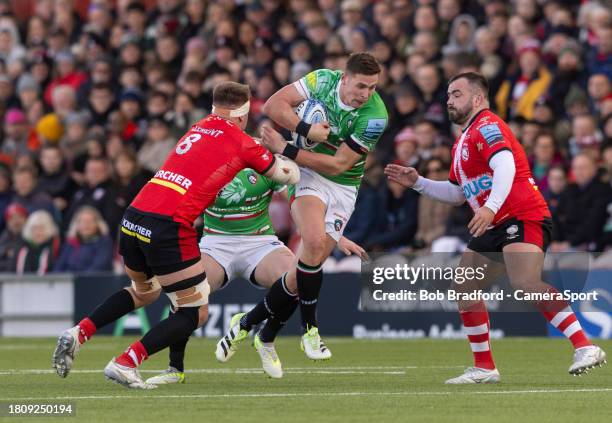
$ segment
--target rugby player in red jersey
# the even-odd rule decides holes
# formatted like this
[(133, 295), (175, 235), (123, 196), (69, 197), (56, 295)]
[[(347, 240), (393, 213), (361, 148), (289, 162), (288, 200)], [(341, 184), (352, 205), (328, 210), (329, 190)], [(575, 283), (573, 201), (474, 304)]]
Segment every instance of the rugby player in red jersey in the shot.
[[(557, 293), (555, 288), (541, 280), (545, 252), (550, 242), (552, 226), (548, 208), (531, 175), (524, 150), (504, 121), (488, 109), (488, 82), (482, 75), (472, 72), (456, 75), (449, 81), (447, 106), (450, 120), (461, 127), (462, 132), (453, 146), (451, 170), (448, 181), (434, 181), (421, 177), (415, 169), (389, 164), (384, 171), (390, 179), (440, 201), (458, 205), (468, 201), (475, 214), (468, 227), (473, 236), (459, 266), (475, 268), (486, 265), (488, 269), (499, 267), (490, 253), (503, 253), (503, 261), (512, 287), (530, 293)], [(459, 310), (474, 356), (475, 364), (458, 377), (448, 380), (446, 384), (495, 383), (500, 381), (500, 375), (494, 363), (489, 340), (490, 327), (488, 313), (483, 301), (458, 301)], [(573, 343), (575, 354), (569, 372), (577, 376), (605, 363), (606, 353), (588, 340), (569, 304), (563, 299), (536, 302), (537, 307), (551, 324), (560, 330)], [(454, 284), (454, 290), (467, 292), (478, 287)]]
[(209, 287), (202, 263), (194, 221), (215, 199), (218, 192), (241, 170), (247, 167), (278, 182), (293, 184), (299, 180), (299, 170), (294, 163), (285, 159), (276, 161), (272, 154), (244, 132), (248, 120), (250, 93), (248, 86), (232, 82), (223, 82), (216, 87), (213, 94), (213, 113), (197, 123), (182, 137), (161, 168), (142, 189), (125, 212), (120, 229), (119, 248), (124, 260), (126, 272), (132, 281), (132, 286), (115, 293), (78, 324), (61, 335), (53, 355), (53, 365), (60, 376), (66, 377), (71, 368), (74, 357), (81, 344), (92, 337), (97, 329), (156, 299), (160, 289), (167, 294), (176, 312), (155, 326), (139, 341), (134, 342), (124, 353), (110, 361), (103, 372), (107, 378), (130, 388), (152, 389), (156, 386), (144, 383), (136, 368), (149, 356), (188, 336), (207, 320)]

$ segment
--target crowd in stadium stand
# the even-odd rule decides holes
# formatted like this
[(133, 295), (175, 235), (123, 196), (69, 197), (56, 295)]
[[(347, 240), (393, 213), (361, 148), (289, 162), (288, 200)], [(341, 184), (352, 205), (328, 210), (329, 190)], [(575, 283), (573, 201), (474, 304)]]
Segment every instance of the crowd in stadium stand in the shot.
[[(12, 272), (109, 271), (120, 267), (114, 243), (121, 214), (189, 126), (210, 112), (212, 88), (220, 81), (233, 80), (250, 84), (253, 93), (249, 132), (255, 135), (266, 118), (262, 113), (263, 103), (279, 88), (318, 68), (341, 69), (350, 52), (371, 51), (383, 66), (378, 89), (390, 112), (390, 125), (367, 162), (367, 169), (354, 214), (344, 234), (371, 251), (459, 251), (468, 239), (467, 224), (472, 214), (466, 207), (452, 208), (387, 181), (382, 174), (383, 165), (392, 162), (415, 167), (428, 178), (444, 180), (448, 175), (451, 147), (458, 130), (450, 125), (446, 111), (446, 80), (461, 71), (480, 71), (490, 80), (490, 106), (511, 125), (528, 155), (535, 180), (554, 214), (555, 230), (551, 251), (604, 251), (612, 249), (612, 9), (609, 2), (569, 0), (240, 0), (161, 0), (142, 3), (137, 0), (92, 0), (82, 16), (75, 11), (76, 0), (36, 0), (30, 18), (17, 20), (8, 1), (0, 1), (0, 270)], [(296, 245), (287, 207), (280, 198), (273, 201), (271, 215), (282, 239)]]

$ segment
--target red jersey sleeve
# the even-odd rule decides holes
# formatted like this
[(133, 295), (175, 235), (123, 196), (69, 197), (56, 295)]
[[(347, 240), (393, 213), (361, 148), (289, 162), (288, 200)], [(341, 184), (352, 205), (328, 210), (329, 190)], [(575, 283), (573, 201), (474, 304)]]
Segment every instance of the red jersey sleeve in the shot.
[(498, 123), (493, 121), (478, 125), (474, 130), (479, 143), (477, 149), (487, 163), (488, 163), (493, 155), (501, 151), (506, 150), (512, 151), (511, 146), (511, 137), (504, 132), (508, 129)]
[(275, 158), (273, 154), (266, 149), (257, 141), (245, 134), (242, 138), (242, 145), (241, 152), (242, 158), (248, 165), (251, 168), (260, 174), (264, 174), (275, 164)]

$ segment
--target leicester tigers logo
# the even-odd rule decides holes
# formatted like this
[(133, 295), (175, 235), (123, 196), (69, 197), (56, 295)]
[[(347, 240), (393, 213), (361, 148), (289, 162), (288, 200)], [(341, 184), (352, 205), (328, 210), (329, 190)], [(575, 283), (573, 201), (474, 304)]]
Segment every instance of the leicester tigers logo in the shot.
[(334, 226), (335, 230), (339, 232), (342, 228), (343, 224), (343, 221), (339, 219), (336, 219), (334, 223)]

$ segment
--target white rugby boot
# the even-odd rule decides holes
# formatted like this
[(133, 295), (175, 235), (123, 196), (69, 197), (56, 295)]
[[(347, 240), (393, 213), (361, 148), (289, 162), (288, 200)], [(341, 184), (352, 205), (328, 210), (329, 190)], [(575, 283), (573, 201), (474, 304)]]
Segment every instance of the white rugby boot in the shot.
[(157, 388), (157, 385), (150, 384), (143, 381), (137, 368), (133, 368), (117, 364), (114, 357), (107, 365), (104, 370), (104, 374), (107, 379), (131, 389), (153, 389)]
[(607, 362), (607, 354), (598, 346), (593, 345), (576, 349), (574, 355), (572, 364), (569, 369), (569, 373), (575, 376), (580, 376), (588, 373), (588, 371), (596, 367), (600, 367)]
[(59, 336), (55, 349), (52, 356), (52, 366), (56, 371), (59, 376), (63, 378), (67, 377), (72, 368), (75, 357), (78, 352), (80, 347), (79, 338), (79, 334), (80, 330), (78, 325), (66, 330)]
[(475, 367), (468, 367), (463, 374), (455, 378), (450, 379), (445, 382), (445, 384), (482, 384), (499, 383), (501, 379), (499, 371), (496, 369), (491, 370)]
[(253, 345), (260, 357), (262, 364), (262, 366), (266, 374), (272, 378), (282, 378), (283, 375), (282, 366), (277, 354), (273, 343), (263, 343), (257, 334), (254, 339)]
[(307, 357), (313, 360), (327, 360), (332, 357), (332, 353), (326, 346), (323, 342), (318, 332), (318, 328), (313, 326), (309, 328), (307, 332), (302, 336), (301, 341), (301, 348), (305, 353)]
[(247, 313), (238, 313), (231, 318), (230, 323), (230, 328), (226, 334), (218, 341), (216, 348), (215, 355), (218, 361), (223, 362), (227, 362), (235, 353), (239, 345), (248, 335), (248, 331), (240, 328), (240, 319)]

